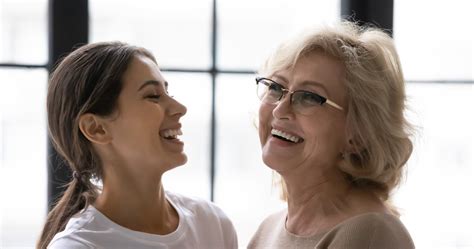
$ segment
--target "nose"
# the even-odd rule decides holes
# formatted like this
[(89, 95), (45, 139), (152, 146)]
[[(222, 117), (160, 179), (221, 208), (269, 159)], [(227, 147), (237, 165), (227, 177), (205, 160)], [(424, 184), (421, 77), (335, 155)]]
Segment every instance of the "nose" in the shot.
[(170, 97), (171, 102), (169, 110), (169, 114), (172, 116), (176, 116), (179, 118), (185, 115), (187, 111), (187, 109), (185, 106), (175, 99)]
[(272, 113), (275, 118), (282, 119), (289, 119), (293, 117), (293, 114), (291, 106), (291, 94), (283, 94), (279, 101), (274, 105), (276, 105), (272, 112)]

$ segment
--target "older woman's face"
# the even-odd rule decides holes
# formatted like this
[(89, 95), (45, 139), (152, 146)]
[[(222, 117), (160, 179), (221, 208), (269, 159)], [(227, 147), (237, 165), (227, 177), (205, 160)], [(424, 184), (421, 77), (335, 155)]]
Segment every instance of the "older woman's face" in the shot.
[[(262, 102), (259, 112), (259, 134), (262, 147), (262, 157), (266, 165), (283, 175), (297, 168), (301, 169), (305, 172), (313, 170), (335, 169), (335, 165), (340, 158), (340, 153), (344, 151), (346, 140), (345, 129), (346, 125), (345, 112), (326, 104), (314, 107), (309, 114), (303, 115), (292, 108), (289, 93), (275, 104), (269, 104)], [(342, 63), (334, 58), (315, 52), (300, 58), (293, 68), (280, 71), (268, 77), (291, 91), (303, 90), (318, 94), (331, 100), (347, 110), (346, 91), (343, 83), (344, 73), (344, 67)]]

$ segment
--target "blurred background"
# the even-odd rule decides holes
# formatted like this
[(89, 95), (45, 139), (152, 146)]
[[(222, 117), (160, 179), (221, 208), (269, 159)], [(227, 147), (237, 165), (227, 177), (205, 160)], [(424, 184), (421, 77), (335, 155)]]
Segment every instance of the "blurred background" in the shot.
[(278, 198), (278, 189), (272, 185), (272, 173), (261, 161), (255, 121), (259, 102), (255, 94), (255, 73), (262, 61), (282, 40), (309, 25), (333, 22), (349, 15), (364, 21), (372, 21), (391, 31), (400, 55), (406, 79), (409, 109), (406, 114), (418, 128), (413, 155), (408, 163), (407, 177), (394, 196), (394, 202), (401, 210), (401, 218), (413, 237), (417, 248), (428, 249), (474, 248), (474, 131), (474, 63), (474, 29), (472, 20), (473, 0), (383, 0), (238, 0), (176, 0), (170, 1), (126, 0), (0, 0), (0, 248), (33, 248), (51, 204), (61, 191), (60, 185), (66, 182), (71, 174), (56, 161), (48, 141), (46, 122), (45, 101), (49, 73), (56, 60), (80, 43), (118, 40), (145, 47), (154, 53), (174, 96), (189, 108), (182, 122), (188, 163), (165, 174), (164, 185), (168, 190), (213, 201), (223, 209), (233, 221), (238, 234), (240, 247), (244, 248), (264, 217), (286, 206)]

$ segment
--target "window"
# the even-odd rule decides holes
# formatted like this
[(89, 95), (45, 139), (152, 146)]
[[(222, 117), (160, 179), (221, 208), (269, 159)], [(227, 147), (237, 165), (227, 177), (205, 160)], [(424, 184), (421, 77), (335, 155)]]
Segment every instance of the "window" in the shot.
[(193, 1), (180, 0), (163, 2), (141, 0), (127, 1), (121, 0), (117, 1), (111, 0), (89, 0), (90, 16), (91, 42), (118, 40), (145, 47), (150, 50), (157, 58), (160, 67), (199, 68), (209, 68), (211, 63), (211, 13), (212, 1), (207, 0)]
[(448, 3), (440, 1), (435, 1), (423, 0), (412, 2), (398, 0), (394, 2), (394, 36), (399, 52), (405, 75), (408, 80), (444, 80), (448, 81), (465, 80), (474, 80), (474, 33), (471, 28), (471, 24), (470, 12), (474, 7), (474, 3), (469, 0), (458, 0)]
[(417, 139), (414, 144), (414, 151), (408, 163), (408, 171), (406, 180), (394, 197), (395, 204), (401, 208), (402, 220), (411, 234), (418, 248), (471, 248), (474, 244), (471, 226), (474, 216), (470, 210), (474, 210), (474, 202), (468, 192), (474, 190), (474, 184), (472, 180), (474, 160), (473, 154), (474, 148), (474, 135), (472, 131), (474, 124), (474, 116), (465, 113), (466, 107), (474, 106), (473, 91), (472, 85), (464, 84), (409, 83), (407, 90), (411, 111), (409, 111), (410, 120), (415, 124), (419, 125)]
[(185, 152), (188, 158), (188, 162), (184, 165), (165, 173), (163, 181), (165, 189), (177, 192), (208, 199), (210, 195), (210, 177), (209, 173), (210, 157), (210, 143), (209, 139), (211, 130), (210, 131), (211, 89), (211, 84), (209, 75), (205, 74), (179, 73), (164, 72), (164, 76), (169, 83), (169, 93), (187, 107), (187, 114), (181, 119), (183, 135), (182, 139), (185, 144)]
[(0, 191), (2, 198), (2, 203), (0, 207), (0, 248), (33, 246), (44, 223), (47, 206), (46, 193), (47, 189), (46, 150), (47, 139), (46, 134), (46, 118), (44, 109), (46, 93), (47, 71), (43, 69), (6, 69), (0, 68), (0, 152)]
[(300, 31), (302, 27), (320, 23), (329, 23), (338, 19), (340, 14), (340, 5), (339, 1), (313, 1), (297, 0), (293, 1), (279, 0), (262, 0), (258, 1), (248, 0), (240, 1), (218, 1), (218, 18), (219, 23), (218, 30), (218, 62), (219, 68), (231, 70), (246, 69), (256, 70), (267, 55), (272, 52), (281, 41)]
[[(0, 63), (8, 62), (13, 63), (38, 64), (46, 64), (47, 59), (47, 0), (24, 0), (20, 1), (12, 0), (0, 0)], [(34, 38), (34, 44), (32, 41)]]
[(468, 12), (474, 7), (471, 0), (457, 0), (450, 3), (424, 0), (411, 2), (395, 1), (394, 10), (394, 38), (399, 51), (405, 77), (408, 81), (407, 92), (412, 110), (409, 112), (412, 122), (420, 127), (412, 157), (409, 161), (407, 180), (401, 187), (395, 197), (395, 201), (402, 209), (402, 219), (409, 230), (418, 248), (472, 248), (474, 244), (471, 225), (474, 220), (472, 213), (474, 202), (472, 196), (474, 169), (474, 134), (472, 130), (474, 119), (469, 110), (474, 104), (473, 96), (474, 70), (474, 37)]
[(0, 0), (0, 127), (0, 193), (2, 200), (0, 207), (0, 248), (18, 248), (33, 247), (44, 222), (47, 205), (46, 193), (47, 187), (46, 160), (46, 128), (45, 103), (47, 76), (46, 66), (47, 58), (47, 0)]

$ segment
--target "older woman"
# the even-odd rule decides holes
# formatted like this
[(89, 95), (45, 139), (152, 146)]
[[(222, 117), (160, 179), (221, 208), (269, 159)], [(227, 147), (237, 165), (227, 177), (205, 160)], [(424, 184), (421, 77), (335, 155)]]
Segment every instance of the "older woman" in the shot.
[(373, 28), (363, 28), (348, 22), (308, 31), (302, 35), (281, 45), (266, 62), (260, 72), (262, 76), (257, 78), (258, 95), (261, 100), (259, 115), (259, 134), (262, 147), (262, 157), (265, 164), (281, 175), (284, 194), (288, 208), (265, 219), (249, 244), (248, 248), (398, 248), (414, 248), (410, 235), (399, 219), (396, 210), (389, 203), (389, 197), (393, 189), (399, 184), (403, 168), (412, 151), (412, 144), (409, 138), (410, 127), (404, 115), (405, 103), (404, 81), (397, 53), (391, 38), (381, 31)]

